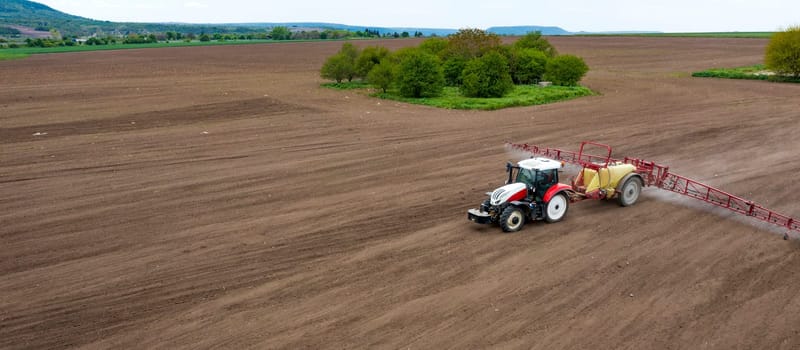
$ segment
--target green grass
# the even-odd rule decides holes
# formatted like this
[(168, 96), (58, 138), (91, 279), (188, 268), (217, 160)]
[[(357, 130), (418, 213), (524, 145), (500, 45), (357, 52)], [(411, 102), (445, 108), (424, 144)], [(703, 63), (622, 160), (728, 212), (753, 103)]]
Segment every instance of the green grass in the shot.
[(714, 68), (692, 73), (692, 77), (709, 77), (733, 79), (744, 79), (767, 80), (768, 76), (763, 74), (755, 74), (766, 69), (763, 64), (749, 66), (732, 68)]
[(764, 80), (780, 82), (785, 82), (800, 83), (800, 79), (787, 77), (763, 74), (758, 74), (767, 70), (763, 64), (756, 65), (732, 68), (715, 68), (692, 73), (692, 77), (707, 77), (714, 78), (737, 79)]
[(624, 36), (647, 37), (697, 37), (720, 38), (770, 38), (774, 32), (701, 32), (699, 33), (638, 33), (604, 34), (580, 34), (583, 36)]
[(385, 99), (449, 109), (462, 109), (495, 110), (511, 107), (538, 105), (562, 101), (596, 94), (591, 90), (583, 86), (570, 87), (554, 86), (542, 87), (534, 85), (516, 85), (513, 90), (504, 97), (494, 98), (474, 98), (462, 96), (457, 87), (445, 87), (442, 95), (437, 97), (419, 98), (408, 98), (400, 96), (396, 90), (390, 90), (385, 93), (376, 92), (369, 95)]
[(29, 54), (17, 52), (10, 52), (7, 50), (0, 50), (0, 61), (4, 60), (21, 59), (29, 56)]
[(367, 83), (360, 81), (353, 81), (351, 82), (344, 82), (338, 83), (334, 82), (328, 83), (323, 83), (322, 86), (325, 87), (338, 90), (344, 90), (365, 89), (371, 87), (371, 85)]

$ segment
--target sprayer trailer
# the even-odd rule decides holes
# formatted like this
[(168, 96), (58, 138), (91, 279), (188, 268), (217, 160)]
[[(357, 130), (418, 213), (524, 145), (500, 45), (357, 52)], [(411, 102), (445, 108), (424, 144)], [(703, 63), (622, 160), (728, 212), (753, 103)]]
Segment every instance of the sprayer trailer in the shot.
[[(565, 217), (569, 204), (586, 199), (616, 199), (621, 206), (629, 206), (636, 203), (643, 187), (650, 186), (692, 198), (759, 220), (788, 229), (783, 238), (788, 239), (791, 232), (800, 232), (800, 222), (790, 217), (768, 209), (763, 206), (692, 179), (670, 172), (669, 167), (650, 161), (628, 157), (620, 160), (611, 158), (611, 146), (585, 140), (577, 152), (525, 144), (507, 143), (508, 148), (529, 153), (532, 158), (521, 161), (515, 165), (507, 163), (508, 178), (506, 185), (486, 194), (490, 197), (481, 204), (479, 209), (468, 209), (468, 220), (483, 224), (499, 224), (505, 232), (519, 231), (526, 222), (538, 220), (557, 222)], [(566, 163), (580, 165), (582, 169), (569, 185), (558, 182), (559, 169)], [(591, 155), (585, 151), (586, 147), (604, 150), (604, 155)]]
[[(468, 210), (468, 219), (474, 222), (484, 224), (497, 223), (506, 232), (519, 231), (526, 222), (541, 220), (552, 223), (560, 221), (566, 216), (570, 203), (588, 199), (617, 199), (621, 206), (632, 206), (638, 199), (644, 182), (641, 176), (635, 172), (635, 166), (621, 162), (611, 162), (611, 146), (586, 141), (582, 143), (578, 158), (585, 160), (580, 164), (584, 167), (569, 184), (559, 183), (559, 171), (564, 165), (564, 161), (543, 157), (536, 157), (520, 161), (515, 165), (507, 162), (508, 177), (505, 185), (487, 194), (489, 198), (483, 202), (479, 208)], [(584, 149), (588, 146), (604, 149), (605, 157), (584, 155)]]

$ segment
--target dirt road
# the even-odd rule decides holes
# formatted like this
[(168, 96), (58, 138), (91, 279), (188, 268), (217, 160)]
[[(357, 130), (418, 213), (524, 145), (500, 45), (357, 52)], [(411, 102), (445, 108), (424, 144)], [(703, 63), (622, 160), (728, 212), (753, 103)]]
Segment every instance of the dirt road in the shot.
[[(766, 40), (752, 39), (553, 37), (559, 52), (582, 55), (592, 69), (583, 82), (600, 95), (551, 105), (488, 112), (443, 110), (374, 99), (353, 92), (321, 89), (318, 70), (325, 58), (339, 50), (340, 42), (156, 49), (45, 55), (0, 64), (0, 348), (297, 348), (790, 349), (800, 348), (800, 245), (779, 239), (782, 233), (648, 190), (638, 205), (622, 209), (613, 203), (589, 202), (572, 205), (564, 223), (528, 225), (516, 235), (467, 222), (465, 212), (504, 180), (505, 140), (573, 149), (585, 138), (612, 144), (617, 156), (638, 156), (670, 165), (675, 173), (691, 176), (795, 217), (800, 216), (797, 150), (800, 146), (800, 86), (763, 82), (690, 78), (691, 70), (760, 63)], [(357, 43), (395, 48), (416, 44), (415, 39)]]

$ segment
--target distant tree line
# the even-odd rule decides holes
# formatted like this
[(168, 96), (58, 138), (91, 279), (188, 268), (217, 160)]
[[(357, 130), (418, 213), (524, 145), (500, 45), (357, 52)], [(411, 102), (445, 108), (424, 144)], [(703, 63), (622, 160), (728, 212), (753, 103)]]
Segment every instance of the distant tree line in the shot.
[[(74, 36), (67, 36), (63, 37), (56, 31), (51, 31), (53, 38), (37, 39), (27, 39), (24, 44), (29, 47), (46, 47), (84, 45), (111, 45), (120, 43), (125, 44), (148, 44), (161, 42), (184, 41), (188, 42), (198, 40), (202, 42), (217, 41), (272, 40), (329, 40), (353, 38), (404, 38), (412, 36), (407, 32), (397, 33), (382, 33), (377, 30), (367, 29), (355, 31), (329, 29), (319, 30), (298, 30), (283, 26), (277, 26), (262, 32), (238, 33), (207, 33), (203, 32), (197, 33), (188, 32), (168, 31), (161, 33), (155, 33), (141, 34), (132, 32), (116, 35), (93, 36), (81, 38)], [(414, 37), (423, 37), (421, 32), (415, 32)], [(15, 47), (19, 45), (0, 45), (0, 48), (7, 47)]]
[(538, 32), (529, 33), (510, 45), (503, 45), (499, 36), (477, 29), (464, 29), (445, 38), (429, 38), (416, 47), (405, 48), (392, 52), (381, 46), (367, 47), (360, 51), (351, 43), (344, 43), (340, 51), (327, 59), (320, 71), (322, 77), (340, 82), (361, 79), (385, 91), (394, 87), (402, 96), (415, 98), (438, 96), (445, 86), (457, 86), (463, 95), (471, 97), (500, 97), (511, 91), (515, 84), (532, 84), (547, 80), (556, 85), (570, 86), (577, 85), (589, 68), (581, 58), (573, 55), (559, 55), (554, 47)]

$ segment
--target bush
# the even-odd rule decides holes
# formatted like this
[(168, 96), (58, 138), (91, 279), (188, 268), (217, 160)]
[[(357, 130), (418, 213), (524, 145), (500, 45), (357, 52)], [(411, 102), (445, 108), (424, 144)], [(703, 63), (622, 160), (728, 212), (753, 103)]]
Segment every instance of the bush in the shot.
[(394, 82), (395, 76), (394, 74), (395, 68), (389, 60), (384, 60), (373, 67), (369, 72), (367, 76), (367, 79), (369, 83), (381, 89), (385, 93), (392, 84)]
[(546, 80), (551, 81), (554, 85), (569, 86), (575, 86), (582, 78), (585, 75), (589, 68), (581, 58), (573, 55), (561, 55), (549, 60), (546, 66), (546, 71), (543, 77)]
[(384, 47), (376, 46), (374, 47), (368, 47), (363, 50), (355, 61), (356, 76), (363, 78), (367, 76), (374, 66), (378, 65), (381, 61), (389, 55), (389, 51)]
[(469, 61), (466, 66), (463, 73), (463, 78), (462, 93), (467, 96), (472, 97), (501, 97), (513, 89), (513, 82), (509, 72), (507, 61), (505, 57), (499, 53), (492, 51), (479, 58)]
[(431, 38), (427, 39), (420, 43), (419, 48), (424, 51), (435, 55), (442, 58), (443, 54), (447, 48), (448, 44), (448, 40), (441, 38)]
[(326, 60), (321, 69), (321, 76), (322, 78), (334, 80), (338, 83), (343, 82), (341, 81), (354, 75), (354, 68), (348, 57), (340, 53), (337, 53)]
[(778, 32), (773, 35), (766, 49), (765, 64), (768, 69), (779, 75), (789, 75), (795, 78), (800, 77), (800, 26), (793, 26), (782, 32)]
[[(137, 34), (133, 33), (128, 35), (123, 38), (123, 44), (140, 44), (153, 43), (157, 42), (156, 36), (152, 34), (145, 36), (141, 36)], [(205, 35), (206, 39), (209, 36)], [(201, 39), (202, 41), (202, 36)], [(204, 40), (207, 41), (209, 40)]]
[(555, 57), (557, 53), (556, 49), (543, 37), (539, 31), (530, 32), (516, 41), (514, 44), (514, 47), (520, 49), (534, 49), (542, 52), (549, 57)]
[(511, 52), (511, 58), (509, 64), (510, 73), (515, 84), (529, 84), (536, 83), (541, 80), (545, 72), (548, 59), (545, 53), (536, 49), (526, 48), (514, 48)]
[(420, 50), (415, 50), (406, 53), (404, 58), (400, 62), (397, 72), (399, 89), (402, 96), (415, 98), (424, 97), (431, 97), (440, 95), (444, 86), (444, 78), (441, 66), (438, 58), (432, 54), (424, 52)]
[(443, 70), (446, 86), (460, 86), (463, 81), (463, 71), (467, 64), (467, 60), (461, 57), (455, 56), (446, 60), (443, 64)]
[(321, 77), (334, 80), (338, 83), (345, 79), (351, 81), (357, 75), (356, 70), (356, 60), (359, 55), (358, 49), (350, 43), (344, 43), (338, 53), (328, 58), (321, 69)]
[(292, 34), (289, 28), (284, 26), (276, 26), (271, 29), (270, 34), (271, 39), (276, 40), (290, 40), (292, 36)]

